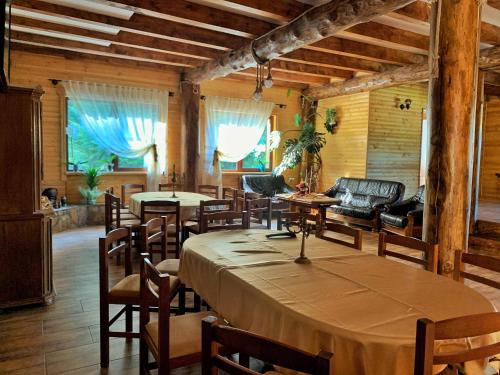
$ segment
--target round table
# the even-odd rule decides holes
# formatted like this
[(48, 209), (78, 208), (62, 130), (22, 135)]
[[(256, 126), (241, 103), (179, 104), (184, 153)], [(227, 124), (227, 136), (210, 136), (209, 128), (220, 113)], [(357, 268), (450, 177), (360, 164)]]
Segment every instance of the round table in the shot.
[(176, 198), (172, 198), (172, 192), (144, 192), (140, 193), (132, 194), (129, 199), (129, 210), (136, 216), (140, 217), (141, 213), (141, 201), (180, 201), (180, 221), (186, 221), (196, 216), (196, 211), (200, 204), (200, 201), (207, 201), (214, 200), (214, 198), (206, 195), (190, 192), (175, 192)]
[[(494, 307), (485, 297), (463, 284), (415, 267), (312, 237), (307, 240), (306, 253), (312, 264), (304, 265), (293, 262), (300, 250), (300, 235), (295, 239), (268, 239), (265, 235), (273, 232), (260, 230), (241, 230), (202, 234), (189, 239), (184, 243), (181, 258), (179, 276), (184, 283), (192, 288), (216, 311), (236, 327), (252, 331), (314, 353), (324, 350), (334, 352), (333, 374), (351, 374), (396, 375), (413, 373), (416, 321), (424, 316), (433, 320), (441, 320), (459, 316), (494, 311)], [(480, 340), (495, 340), (494, 336), (485, 336)], [(468, 364), (478, 368), (476, 362)]]

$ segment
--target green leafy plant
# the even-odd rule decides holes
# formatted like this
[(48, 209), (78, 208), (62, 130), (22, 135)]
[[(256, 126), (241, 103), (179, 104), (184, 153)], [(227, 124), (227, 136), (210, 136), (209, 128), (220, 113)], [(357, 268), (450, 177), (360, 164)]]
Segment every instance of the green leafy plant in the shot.
[[(290, 130), (283, 133), (284, 134), (291, 131), (297, 131), (299, 135), (295, 138), (290, 138), (284, 141), (283, 146), (283, 156), (280, 164), (273, 169), (273, 175), (281, 175), (285, 170), (294, 168), (302, 162), (304, 157), (308, 157), (311, 173), (317, 175), (321, 167), (322, 163), (320, 152), (326, 143), (326, 133), (316, 131), (315, 120), (318, 117), (324, 119), (324, 126), (327, 133), (333, 134), (337, 125), (336, 116), (336, 110), (333, 108), (326, 108), (323, 116), (318, 110), (317, 103), (303, 94), (299, 94), (303, 104), (309, 104), (310, 110), (304, 117), (296, 113), (293, 118), (294, 122), (294, 126), (298, 128), (297, 130)], [(287, 95), (291, 95), (292, 91), (290, 88)], [(283, 135), (279, 134), (279, 138)]]
[(95, 204), (96, 200), (99, 196), (103, 194), (98, 188), (100, 182), (101, 168), (94, 167), (90, 167), (85, 170), (85, 177), (86, 187), (79, 187), (80, 192), (85, 199), (88, 204)]

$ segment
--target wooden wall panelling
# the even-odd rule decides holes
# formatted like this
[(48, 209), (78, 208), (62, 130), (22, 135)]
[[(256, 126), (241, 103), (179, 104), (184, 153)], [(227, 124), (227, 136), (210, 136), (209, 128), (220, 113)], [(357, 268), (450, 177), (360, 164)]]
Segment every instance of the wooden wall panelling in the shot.
[[(422, 112), (426, 105), (427, 99), (427, 89), (425, 84), (411, 86), (407, 85), (375, 90), (370, 93), (370, 101), (368, 135), (368, 145), (366, 174), (368, 178), (390, 180), (402, 182), (406, 185), (405, 196), (413, 196), (419, 184), (420, 155), (421, 151)], [(410, 110), (401, 110), (396, 103), (396, 97), (403, 103), (408, 97), (412, 101)]]
[[(332, 186), (338, 177), (355, 177), (364, 178), (366, 175), (366, 163), (368, 132), (369, 104), (369, 92), (331, 98), (320, 100), (318, 105), (320, 113), (324, 112), (326, 108), (331, 107), (337, 110), (338, 127), (334, 135), (326, 134), (327, 142), (322, 152), (323, 167), (320, 176), (319, 190), (323, 191)], [(321, 117), (317, 116), (316, 123), (317, 129), (324, 129), (323, 121)]]
[(486, 111), (483, 135), (483, 141), (480, 182), (480, 199), (500, 203), (500, 178), (495, 175), (500, 172), (500, 97), (495, 97), (491, 96), (486, 102)]

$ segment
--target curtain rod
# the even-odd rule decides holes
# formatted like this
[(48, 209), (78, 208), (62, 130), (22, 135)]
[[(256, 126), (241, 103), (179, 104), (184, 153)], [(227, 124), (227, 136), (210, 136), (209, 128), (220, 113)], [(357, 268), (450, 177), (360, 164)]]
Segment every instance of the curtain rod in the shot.
[[(280, 109), (284, 109), (288, 107), (287, 106), (286, 104), (276, 104), (274, 105), (280, 108)], [(206, 98), (206, 96), (205, 95), (201, 95), (200, 98), (201, 100), (205, 100)]]
[[(55, 86), (62, 80), (54, 79), (49, 79), (50, 82)], [(174, 97), (174, 92), (168, 91), (169, 93), (169, 97)]]

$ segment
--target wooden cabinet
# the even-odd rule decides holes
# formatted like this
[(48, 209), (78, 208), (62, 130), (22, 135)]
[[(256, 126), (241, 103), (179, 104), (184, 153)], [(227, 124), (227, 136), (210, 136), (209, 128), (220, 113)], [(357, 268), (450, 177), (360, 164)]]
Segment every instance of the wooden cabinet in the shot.
[(0, 308), (37, 303), (51, 303), (53, 296), (52, 269), (52, 239), (50, 219), (40, 212), (40, 185), (43, 174), (42, 163), (41, 130), (41, 97), (44, 92), (39, 89), (9, 88), (7, 92), (0, 94), (0, 286)]

